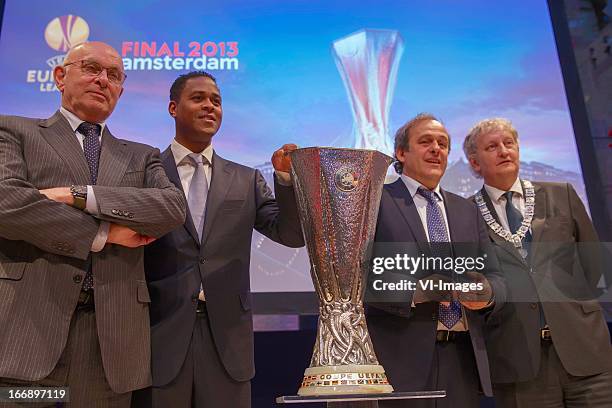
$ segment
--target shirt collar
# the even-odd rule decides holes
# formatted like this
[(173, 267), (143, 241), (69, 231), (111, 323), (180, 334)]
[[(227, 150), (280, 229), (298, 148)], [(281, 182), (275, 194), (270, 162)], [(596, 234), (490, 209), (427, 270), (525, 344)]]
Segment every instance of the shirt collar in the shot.
[[(193, 152), (178, 142), (174, 139), (173, 139), (170, 146), (175, 162), (177, 166), (183, 162), (189, 154), (193, 153)], [(213, 149), (210, 143), (203, 151), (199, 152), (207, 161), (212, 166)]]
[[(85, 121), (79, 118), (73, 113), (68, 110), (62, 106), (59, 108), (61, 114), (65, 117), (74, 132), (76, 132), (78, 127)], [(100, 132), (100, 136), (104, 130), (105, 126), (105, 122), (96, 123), (101, 126)]]
[[(414, 197), (417, 193), (418, 188), (421, 187), (424, 189), (428, 189), (420, 183), (414, 179), (402, 173), (400, 177), (408, 189), (412, 198), (414, 199)], [(443, 197), (441, 193), (440, 185), (438, 184), (432, 191), (434, 192), (436, 197), (437, 197), (438, 201), (443, 201)]]
[[(491, 199), (495, 202), (499, 202), (501, 198), (506, 192), (495, 187), (488, 185), (485, 182), (484, 186), (487, 193)], [(513, 191), (511, 192), (517, 193), (521, 196), (523, 196), (523, 192), (522, 185), (519, 178), (517, 178), (511, 187), (508, 191)]]

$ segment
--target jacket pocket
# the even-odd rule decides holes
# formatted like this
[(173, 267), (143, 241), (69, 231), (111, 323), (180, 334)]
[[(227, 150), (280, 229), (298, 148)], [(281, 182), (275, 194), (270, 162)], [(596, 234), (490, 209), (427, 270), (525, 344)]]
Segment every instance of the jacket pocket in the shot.
[(15, 281), (23, 279), (24, 271), (26, 266), (25, 262), (7, 262), (0, 260), (0, 279), (15, 280)]
[(581, 306), (584, 313), (589, 313), (594, 312), (600, 310), (602, 310), (600, 303), (596, 300), (591, 300), (593, 301), (585, 301), (580, 303)]
[(239, 210), (243, 208), (245, 201), (246, 200), (224, 200), (220, 207), (220, 211), (225, 212), (231, 212)]

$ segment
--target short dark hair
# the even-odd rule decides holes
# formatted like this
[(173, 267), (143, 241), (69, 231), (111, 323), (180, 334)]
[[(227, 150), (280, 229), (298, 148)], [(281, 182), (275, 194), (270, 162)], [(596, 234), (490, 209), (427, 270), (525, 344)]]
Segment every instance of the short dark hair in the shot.
[(190, 79), (200, 77), (205, 77), (211, 79), (217, 86), (217, 82), (214, 76), (207, 72), (203, 71), (193, 71), (186, 74), (181, 75), (175, 80), (171, 86), (170, 91), (170, 100), (177, 102), (180, 98), (181, 94), (185, 87), (186, 82)]
[[(394, 157), (395, 161), (393, 165), (398, 174), (402, 174), (403, 170), (403, 163), (398, 160), (396, 151), (399, 149), (408, 150), (409, 144), (409, 132), (422, 121), (436, 121), (443, 123), (442, 121), (432, 114), (428, 113), (420, 113), (411, 119), (396, 131), (394, 138)], [(450, 134), (449, 136), (449, 152), (450, 150)]]

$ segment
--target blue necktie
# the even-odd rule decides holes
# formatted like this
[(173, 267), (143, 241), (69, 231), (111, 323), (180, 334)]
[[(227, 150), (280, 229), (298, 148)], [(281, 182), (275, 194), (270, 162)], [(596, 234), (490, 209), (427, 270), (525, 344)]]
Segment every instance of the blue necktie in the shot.
[[(519, 210), (512, 204), (512, 199), (514, 192), (510, 191), (503, 194), (506, 200), (505, 208), (509, 227), (512, 234), (516, 233), (516, 232), (520, 227), (523, 221), (523, 217)], [(522, 240), (522, 246), (529, 254), (532, 238), (531, 231), (527, 231), (526, 235)], [(540, 305), (539, 309), (540, 313), (540, 321), (541, 327), (546, 327), (546, 319), (542, 308)], [(528, 257), (524, 261), (529, 262)]]
[(83, 144), (83, 148), (86, 160), (90, 171), (91, 183), (92, 185), (96, 185), (100, 154), (100, 125), (87, 122), (82, 122), (77, 129), (84, 137)]
[(204, 157), (199, 153), (192, 153), (188, 155), (195, 169), (189, 189), (188, 198), (188, 205), (190, 213), (200, 241), (201, 242), (202, 238), (205, 214), (206, 203), (209, 187), (204, 168)]
[[(512, 199), (514, 192), (509, 191), (503, 194), (506, 200), (505, 208), (509, 227), (511, 233), (514, 234), (518, 231), (523, 221), (523, 217), (521, 213), (512, 203)], [(523, 239), (523, 247), (527, 250), (529, 250), (529, 244), (532, 239), (531, 234), (529, 230)]]
[[(416, 191), (427, 200), (426, 215), (428, 232), (430, 244), (433, 243), (432, 247), (433, 251), (436, 256), (447, 256), (449, 251), (449, 237), (444, 219), (440, 208), (437, 202), (436, 193), (421, 187)], [(439, 302), (438, 313), (438, 319), (444, 326), (450, 329), (461, 319), (462, 315), (460, 303), (456, 300), (452, 300), (448, 307)], [(448, 243), (446, 244), (434, 245), (436, 243)]]
[[(83, 145), (83, 149), (90, 173), (91, 185), (95, 185), (97, 181), (97, 176), (99, 164), (100, 152), (100, 134), (101, 126), (97, 124), (86, 122), (82, 122), (76, 130), (84, 136)], [(89, 290), (93, 288), (94, 284), (92, 272), (91, 263), (89, 263), (84, 280), (83, 281), (82, 290)]]

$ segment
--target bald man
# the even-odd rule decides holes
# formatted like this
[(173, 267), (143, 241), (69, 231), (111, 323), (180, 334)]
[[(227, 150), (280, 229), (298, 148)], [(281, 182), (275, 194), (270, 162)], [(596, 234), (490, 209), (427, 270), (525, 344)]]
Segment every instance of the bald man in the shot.
[(143, 246), (184, 223), (186, 205), (183, 195), (166, 177), (156, 148), (115, 138), (105, 123), (122, 93), (126, 77), (120, 56), (115, 49), (100, 41), (78, 45), (68, 53), (63, 64), (54, 68), (54, 77), (61, 96), (61, 108), (46, 120), (0, 115), (0, 387), (66, 386), (70, 388), (70, 407), (129, 407), (132, 390), (150, 385), (149, 296), (143, 271)]

